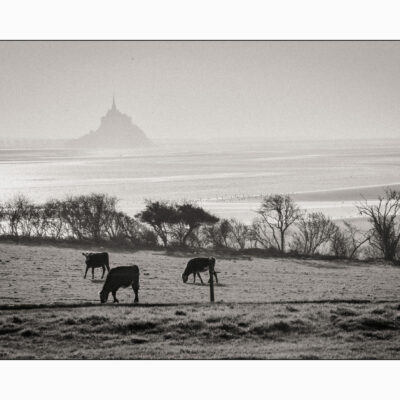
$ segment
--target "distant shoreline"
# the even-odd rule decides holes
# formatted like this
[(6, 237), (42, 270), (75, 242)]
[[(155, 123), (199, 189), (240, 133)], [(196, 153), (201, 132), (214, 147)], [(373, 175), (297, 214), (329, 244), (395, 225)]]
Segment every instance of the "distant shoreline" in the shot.
[[(394, 182), (396, 183), (391, 183), (375, 185), (355, 186), (326, 189), (311, 190), (285, 193), (288, 194), (297, 201), (318, 201), (322, 200), (331, 201), (358, 201), (363, 200), (363, 197), (368, 200), (372, 200), (377, 199), (379, 195), (383, 195), (385, 188), (389, 187), (396, 190), (400, 190), (400, 182)], [(216, 198), (202, 199), (203, 201), (222, 202), (238, 202), (255, 200), (259, 201), (264, 195), (247, 195), (239, 194), (235, 196)]]
[[(384, 194), (384, 189), (388, 187), (396, 190), (400, 190), (400, 183), (391, 183), (384, 185), (377, 185), (357, 186), (342, 188), (324, 189), (312, 191), (289, 193), (292, 198), (298, 203), (301, 208), (310, 211), (321, 211), (329, 216), (336, 221), (351, 220), (359, 222), (366, 219), (360, 216), (356, 208), (357, 203), (366, 199), (372, 204), (377, 201), (378, 197)], [(231, 217), (235, 217), (246, 222), (250, 222), (256, 215), (257, 210), (264, 195), (234, 196), (226, 198), (203, 199), (198, 201), (202, 206), (217, 214), (225, 214)]]

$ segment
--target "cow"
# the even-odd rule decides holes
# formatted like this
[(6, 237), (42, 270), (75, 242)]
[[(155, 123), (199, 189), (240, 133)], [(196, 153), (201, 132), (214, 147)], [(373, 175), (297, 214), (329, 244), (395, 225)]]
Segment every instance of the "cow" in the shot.
[(105, 303), (108, 299), (109, 293), (111, 292), (114, 299), (114, 303), (120, 303), (116, 297), (116, 293), (118, 289), (122, 287), (125, 288), (131, 285), (135, 295), (134, 304), (139, 302), (138, 294), (139, 286), (139, 269), (137, 265), (133, 265), (131, 266), (121, 266), (111, 269), (107, 276), (101, 292), (100, 293), (100, 299), (101, 303)]
[(105, 273), (105, 269), (106, 267), (108, 272), (110, 271), (109, 262), (109, 256), (107, 252), (102, 252), (104, 253), (81, 253), (85, 256), (86, 260), (86, 269), (84, 277), (85, 279), (89, 268), (92, 268), (92, 279), (94, 279), (94, 268), (102, 268), (103, 270), (102, 277), (100, 278), (103, 278)]
[[(200, 279), (202, 285), (204, 283), (201, 277), (200, 272), (205, 272), (209, 270), (209, 266), (215, 266), (215, 258), (211, 257), (212, 258), (204, 258), (200, 257), (196, 258), (190, 260), (187, 264), (186, 268), (182, 275), (182, 279), (185, 284), (188, 279), (189, 275), (193, 274), (194, 277), (193, 282), (195, 284), (196, 276), (197, 274)], [(217, 272), (214, 271), (213, 275), (215, 276), (216, 282), (218, 284)]]

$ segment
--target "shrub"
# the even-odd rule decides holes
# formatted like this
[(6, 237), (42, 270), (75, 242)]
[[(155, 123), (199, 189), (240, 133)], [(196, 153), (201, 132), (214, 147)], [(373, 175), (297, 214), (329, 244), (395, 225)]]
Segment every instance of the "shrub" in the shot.
[(203, 242), (206, 246), (210, 246), (214, 248), (227, 248), (229, 245), (229, 236), (231, 228), (229, 221), (226, 219), (222, 219), (217, 223), (209, 226), (205, 226), (202, 231)]
[(171, 225), (179, 222), (179, 219), (176, 210), (174, 206), (168, 202), (164, 201), (154, 201), (146, 200), (146, 205), (145, 210), (137, 214), (136, 217), (141, 220), (141, 221), (150, 225), (165, 247), (167, 248), (170, 234), (170, 229)]
[(400, 192), (390, 189), (386, 189), (384, 197), (379, 197), (377, 205), (372, 205), (365, 201), (358, 206), (358, 210), (361, 215), (366, 215), (372, 225), (369, 237), (369, 241), (372, 246), (381, 252), (385, 260), (392, 261), (396, 255), (400, 238), (400, 225), (398, 218), (400, 215)]
[(180, 246), (187, 246), (188, 242), (196, 243), (199, 229), (203, 226), (215, 224), (218, 220), (218, 218), (209, 213), (202, 208), (188, 202), (179, 203), (173, 204), (165, 201), (163, 202), (158, 201), (154, 202), (147, 200), (145, 210), (136, 215), (141, 221), (150, 225), (165, 247), (170, 243), (174, 243)]
[(293, 246), (294, 250), (301, 254), (309, 255), (313, 255), (320, 250), (323, 245), (329, 243), (337, 232), (338, 228), (331, 220), (322, 213), (318, 212), (314, 212), (300, 218), (296, 225), (298, 229), (294, 236)]

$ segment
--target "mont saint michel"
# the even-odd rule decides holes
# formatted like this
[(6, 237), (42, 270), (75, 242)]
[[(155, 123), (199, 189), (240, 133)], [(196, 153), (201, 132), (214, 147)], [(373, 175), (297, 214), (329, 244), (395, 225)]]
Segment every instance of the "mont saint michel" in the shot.
[(152, 144), (144, 132), (136, 125), (132, 121), (130, 116), (120, 112), (117, 108), (114, 96), (113, 99), (112, 106), (102, 118), (99, 128), (95, 131), (91, 131), (87, 134), (70, 142), (71, 146), (89, 146), (93, 148), (133, 148), (146, 147)]

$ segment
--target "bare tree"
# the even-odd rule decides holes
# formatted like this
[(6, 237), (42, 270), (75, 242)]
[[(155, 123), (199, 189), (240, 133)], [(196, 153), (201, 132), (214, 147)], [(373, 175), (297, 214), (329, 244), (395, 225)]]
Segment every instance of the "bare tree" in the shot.
[(122, 212), (115, 211), (107, 223), (106, 228), (106, 232), (109, 238), (114, 241), (127, 241), (136, 246), (144, 245), (149, 246), (155, 246), (157, 243), (157, 235), (143, 224), (134, 218), (133, 218)]
[(76, 197), (69, 196), (64, 200), (59, 202), (60, 208), (60, 216), (62, 220), (68, 227), (68, 232), (71, 236), (76, 238), (80, 240), (84, 239), (84, 225), (82, 217), (84, 213), (82, 205), (79, 199)]
[(241, 250), (245, 249), (247, 239), (249, 238), (249, 228), (248, 226), (233, 218), (229, 220), (230, 228), (230, 240), (232, 243), (232, 247), (234, 247), (238, 248)]
[(60, 216), (71, 232), (73, 236), (79, 239), (93, 239), (98, 242), (104, 238), (106, 226), (109, 220), (115, 213), (117, 200), (115, 197), (104, 194), (93, 193), (89, 195), (71, 196), (60, 202), (61, 209)]
[(115, 241), (127, 239), (128, 235), (127, 231), (128, 232), (131, 226), (131, 217), (122, 212), (114, 211), (109, 217), (105, 225), (105, 233), (110, 239)]
[(357, 206), (358, 210), (361, 215), (367, 216), (372, 226), (369, 237), (369, 241), (372, 246), (381, 252), (385, 260), (391, 261), (395, 258), (400, 238), (400, 225), (398, 219), (400, 212), (400, 193), (391, 189), (386, 189), (384, 197), (380, 196), (378, 199), (378, 204), (376, 205), (369, 204), (367, 200)]
[(99, 241), (105, 237), (105, 228), (108, 222), (113, 216), (115, 214), (117, 201), (116, 197), (110, 196), (100, 193), (94, 193), (88, 196), (80, 196), (79, 198), (83, 211), (83, 216), (84, 230), (87, 236), (94, 239), (95, 241)]
[(286, 234), (290, 226), (294, 224), (301, 216), (300, 209), (289, 195), (272, 195), (264, 197), (264, 198), (260, 208), (257, 212), (261, 217), (262, 222), (270, 229), (272, 236), (272, 243), (277, 247), (280, 252), (285, 252), (285, 242)]
[(262, 248), (268, 248), (273, 247), (272, 240), (271, 230), (264, 222), (261, 218), (257, 217), (252, 222), (249, 226), (248, 236), (249, 246), (251, 248), (258, 248), (259, 246)]
[(348, 221), (344, 221), (344, 230), (337, 226), (336, 230), (332, 236), (330, 242), (330, 247), (331, 251), (335, 256), (340, 257), (346, 257), (352, 259), (357, 258), (362, 247), (366, 243), (370, 240), (370, 233), (362, 231)]
[(269, 248), (273, 246), (273, 240), (270, 227), (266, 224), (263, 219), (259, 218), (255, 218), (250, 228), (249, 233), (249, 239), (252, 247), (257, 248), (259, 244), (263, 248)]
[(350, 250), (347, 256), (352, 259), (356, 257), (358, 252), (364, 244), (370, 241), (371, 237), (370, 232), (363, 232), (355, 226), (349, 222), (345, 221), (344, 223), (345, 227), (345, 234), (350, 245)]
[(6, 212), (5, 206), (2, 204), (0, 204), (0, 231), (2, 234), (6, 234), (7, 233), (7, 229)]
[(314, 255), (322, 246), (330, 241), (335, 234), (338, 228), (331, 220), (331, 219), (320, 212), (308, 213), (306, 216), (300, 218), (297, 224), (298, 230), (294, 236), (294, 249), (298, 251), (299, 253), (309, 255)]
[(69, 229), (62, 217), (62, 205), (60, 200), (52, 199), (45, 202), (43, 209), (43, 214), (46, 236), (56, 239), (68, 236), (70, 233)]
[(44, 213), (44, 207), (41, 205), (36, 205), (38, 206), (33, 206), (29, 208), (29, 215), (28, 224), (29, 224), (31, 228), (32, 236), (37, 237), (42, 237), (46, 235), (47, 220)]
[[(47, 202), (43, 205), (43, 204), (36, 205), (31, 202), (24, 196), (18, 196), (1, 206), (1, 221), (0, 228), (3, 233), (14, 237), (25, 236), (43, 237), (46, 236), (53, 237), (52, 232), (53, 224), (58, 226), (61, 220), (60, 215), (56, 215), (52, 210), (54, 211), (53, 202)], [(48, 206), (52, 203), (52, 207)], [(57, 235), (57, 239), (61, 236)]]
[(216, 223), (217, 224), (203, 226), (202, 230), (203, 242), (207, 245), (217, 248), (229, 247), (229, 236), (231, 232), (231, 225), (227, 219), (223, 219)]
[(330, 244), (333, 255), (337, 257), (347, 257), (350, 251), (349, 250), (349, 243), (348, 239), (341, 229), (340, 228), (336, 229), (336, 230), (331, 238)]
[(18, 195), (11, 200), (5, 203), (2, 210), (3, 222), (4, 223), (3, 228), (5, 233), (18, 239), (21, 236), (30, 236), (32, 229), (30, 222), (31, 218), (33, 214), (32, 210), (34, 206), (27, 197), (22, 195)]

